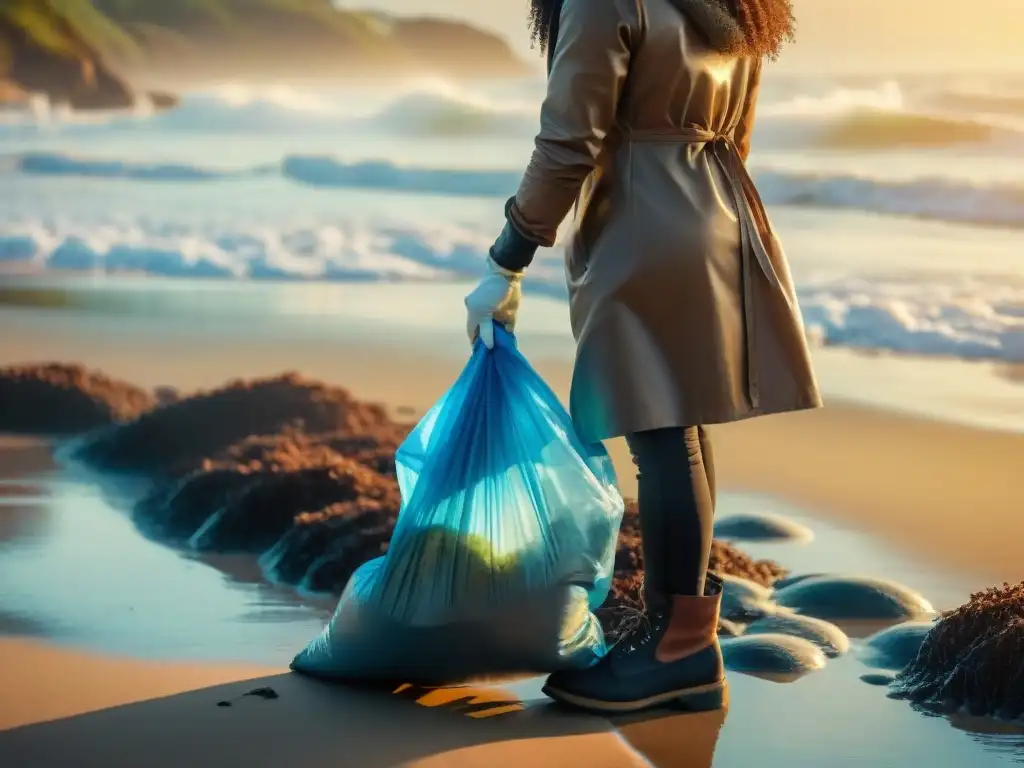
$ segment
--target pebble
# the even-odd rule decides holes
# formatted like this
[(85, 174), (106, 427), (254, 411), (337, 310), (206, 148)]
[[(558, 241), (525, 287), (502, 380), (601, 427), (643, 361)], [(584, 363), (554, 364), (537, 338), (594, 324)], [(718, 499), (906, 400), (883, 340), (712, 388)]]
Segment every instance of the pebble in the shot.
[(714, 527), (714, 534), (716, 538), (731, 540), (762, 541), (808, 541), (813, 539), (813, 532), (808, 528), (785, 517), (766, 513), (748, 513), (728, 516), (716, 520)]
[(915, 659), (928, 632), (934, 627), (934, 623), (914, 621), (899, 624), (881, 631), (866, 639), (860, 654), (861, 660), (871, 666), (899, 671), (903, 669)]
[(791, 681), (811, 672), (823, 669), (827, 662), (824, 652), (815, 644), (802, 638), (779, 634), (766, 634), (746, 635), (720, 640), (726, 667), (729, 671), (767, 677), (781, 681)]
[(934, 608), (925, 598), (915, 591), (891, 581), (865, 577), (815, 576), (776, 590), (772, 596), (776, 603), (802, 614), (828, 620), (899, 620), (912, 619), (934, 613)]
[(823, 620), (797, 614), (779, 613), (756, 620), (746, 628), (745, 635), (764, 634), (781, 634), (802, 638), (816, 644), (828, 657), (836, 657), (847, 652), (850, 647), (849, 637), (838, 627)]

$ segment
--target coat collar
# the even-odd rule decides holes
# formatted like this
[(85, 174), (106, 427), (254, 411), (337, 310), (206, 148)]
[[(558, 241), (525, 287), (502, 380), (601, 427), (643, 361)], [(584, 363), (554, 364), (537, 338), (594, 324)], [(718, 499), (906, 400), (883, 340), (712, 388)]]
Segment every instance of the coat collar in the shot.
[(726, 0), (670, 0), (668, 1), (699, 29), (710, 46), (716, 50), (728, 54), (742, 54), (746, 48), (746, 38), (739, 21), (730, 11)]

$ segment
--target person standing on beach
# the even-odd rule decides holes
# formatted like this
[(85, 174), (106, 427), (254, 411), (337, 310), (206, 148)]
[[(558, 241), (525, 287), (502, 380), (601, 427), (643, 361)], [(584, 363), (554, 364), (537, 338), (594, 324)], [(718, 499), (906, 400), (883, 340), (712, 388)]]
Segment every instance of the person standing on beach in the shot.
[(520, 282), (538, 247), (552, 247), (560, 223), (575, 206), (574, 227), (564, 247), (572, 327), (578, 345), (569, 406), (581, 439), (594, 442), (626, 436), (637, 465), (648, 613), (595, 667), (551, 674), (543, 690), (554, 699), (596, 711), (632, 711), (678, 699), (694, 706), (719, 706), (725, 675), (716, 634), (722, 584), (707, 572), (713, 533), (714, 474), (705, 425), (821, 406), (789, 267), (746, 167), (762, 68), (793, 35), (791, 0), (533, 0), (531, 18), (534, 37), (548, 57), (548, 83), (535, 150), (516, 195), (505, 204), (506, 226), (490, 250), (485, 278), (466, 299), (470, 338), (493, 346), (493, 320), (513, 330), (519, 305)]

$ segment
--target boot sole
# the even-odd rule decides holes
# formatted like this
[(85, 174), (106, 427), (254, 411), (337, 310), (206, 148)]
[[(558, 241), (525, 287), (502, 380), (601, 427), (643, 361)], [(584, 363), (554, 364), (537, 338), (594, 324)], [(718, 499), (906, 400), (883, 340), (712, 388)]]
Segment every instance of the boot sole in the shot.
[(580, 708), (597, 712), (628, 713), (665, 705), (677, 706), (690, 711), (713, 711), (724, 707), (725, 680), (702, 686), (673, 691), (634, 701), (603, 701), (573, 694), (545, 685), (542, 689), (543, 693), (554, 700)]

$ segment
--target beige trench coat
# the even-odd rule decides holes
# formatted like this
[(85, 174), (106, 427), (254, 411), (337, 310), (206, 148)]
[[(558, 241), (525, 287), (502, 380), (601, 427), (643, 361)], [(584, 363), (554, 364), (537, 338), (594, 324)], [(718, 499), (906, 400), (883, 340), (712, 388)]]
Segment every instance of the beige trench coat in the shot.
[(658, 428), (722, 423), (760, 415), (817, 407), (821, 405), (787, 261), (745, 167), (762, 62), (726, 56), (710, 49), (694, 27), (668, 0), (564, 0), (534, 154), (508, 214), (513, 227), (538, 244), (553, 245), (557, 228), (576, 201), (573, 231), (565, 246), (573, 332), (578, 344), (571, 394), (571, 413), (582, 438), (595, 441)]

